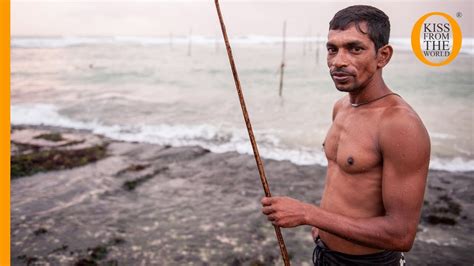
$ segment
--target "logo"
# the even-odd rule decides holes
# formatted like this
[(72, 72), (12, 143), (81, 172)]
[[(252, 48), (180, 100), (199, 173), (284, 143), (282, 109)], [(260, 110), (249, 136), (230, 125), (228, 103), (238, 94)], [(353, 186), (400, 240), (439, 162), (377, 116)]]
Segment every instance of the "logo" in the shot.
[(430, 66), (440, 66), (447, 65), (455, 59), (461, 49), (462, 41), (462, 35), (461, 30), (457, 22), (452, 17), (445, 13), (439, 12), (430, 12), (418, 19), (413, 28), (411, 38), (412, 49), (418, 59), (422, 62)]

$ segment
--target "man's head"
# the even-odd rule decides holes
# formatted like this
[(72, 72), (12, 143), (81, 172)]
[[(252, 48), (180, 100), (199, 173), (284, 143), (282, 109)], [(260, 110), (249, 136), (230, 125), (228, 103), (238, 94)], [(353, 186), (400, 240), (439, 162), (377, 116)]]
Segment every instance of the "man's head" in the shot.
[(388, 16), (383, 12), (375, 7), (360, 5), (348, 7), (336, 13), (330, 23), (327, 46), (328, 50), (328, 65), (333, 79), (338, 90), (350, 92), (363, 88), (372, 81), (374, 77), (381, 77), (381, 70), (389, 61), (393, 52), (391, 47), (388, 44), (390, 32), (390, 24)]
[[(352, 26), (356, 26), (357, 30), (364, 34), (367, 34), (374, 44), (375, 46), (375, 50), (377, 50), (387, 44), (388, 44), (390, 35), (390, 24), (388, 16), (382, 11), (374, 7), (365, 5), (354, 5), (338, 11), (330, 22), (329, 27), (330, 30), (345, 30)], [(366, 32), (360, 27), (361, 23), (366, 24)]]

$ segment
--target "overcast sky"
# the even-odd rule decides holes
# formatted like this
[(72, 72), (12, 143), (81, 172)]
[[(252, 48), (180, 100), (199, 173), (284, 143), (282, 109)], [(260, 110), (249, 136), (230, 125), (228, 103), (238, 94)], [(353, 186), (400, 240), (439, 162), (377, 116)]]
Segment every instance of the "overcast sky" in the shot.
[[(42, 36), (150, 36), (187, 35), (191, 27), (194, 35), (202, 35), (213, 36), (221, 33), (213, 0), (177, 1), (153, 1), (71, 0), (66, 1), (36, 0), (32, 1), (12, 0), (11, 5), (11, 35)], [(372, 1), (236, 1), (221, 0), (220, 2), (228, 32), (231, 36), (252, 35), (280, 35), (283, 21), (287, 19), (287, 34), (291, 36), (300, 36), (321, 34), (326, 36), (329, 21), (338, 10), (353, 4), (368, 4), (380, 8), (390, 17), (393, 37), (409, 37), (414, 22), (424, 14), (433, 11), (440, 11), (450, 14), (458, 21), (465, 37), (473, 37), (473, 0), (464, 0)], [(462, 18), (455, 17), (458, 12), (462, 12)]]

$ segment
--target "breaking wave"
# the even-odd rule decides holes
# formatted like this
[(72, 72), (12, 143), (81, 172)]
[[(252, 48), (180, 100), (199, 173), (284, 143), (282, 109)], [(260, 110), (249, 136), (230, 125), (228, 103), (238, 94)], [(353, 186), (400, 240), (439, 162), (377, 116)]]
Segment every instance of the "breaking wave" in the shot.
[[(241, 130), (210, 125), (171, 125), (167, 124), (153, 125), (108, 125), (97, 120), (91, 121), (77, 121), (60, 114), (58, 108), (52, 105), (42, 104), (34, 105), (17, 105), (11, 106), (11, 125), (38, 125), (55, 126), (75, 129), (86, 130), (117, 140), (126, 141), (132, 141), (179, 147), (197, 145), (217, 153), (230, 152), (234, 151), (243, 154), (253, 154), (246, 132)], [(299, 165), (308, 165), (315, 164), (327, 166), (326, 159), (322, 151), (302, 148), (296, 149), (281, 147), (279, 139), (272, 135), (263, 133), (258, 135), (259, 150), (262, 157), (281, 161), (286, 160)], [(474, 171), (474, 160), (470, 160), (459, 157), (451, 158), (440, 158), (432, 156), (429, 169), (451, 171)]]

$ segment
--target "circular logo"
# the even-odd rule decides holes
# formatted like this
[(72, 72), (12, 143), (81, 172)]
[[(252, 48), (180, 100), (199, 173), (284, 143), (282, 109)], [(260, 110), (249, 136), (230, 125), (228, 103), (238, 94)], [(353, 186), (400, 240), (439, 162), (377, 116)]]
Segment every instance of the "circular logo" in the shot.
[[(445, 13), (439, 12), (430, 12), (418, 19), (413, 28), (411, 36), (411, 42), (413, 51), (418, 59), (425, 64), (432, 66), (441, 66), (446, 65), (453, 61), (460, 51), (462, 43), (462, 35), (461, 30), (457, 22), (452, 17)], [(440, 16), (444, 21), (439, 20)]]

